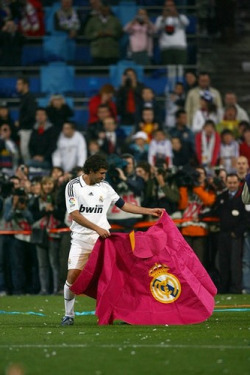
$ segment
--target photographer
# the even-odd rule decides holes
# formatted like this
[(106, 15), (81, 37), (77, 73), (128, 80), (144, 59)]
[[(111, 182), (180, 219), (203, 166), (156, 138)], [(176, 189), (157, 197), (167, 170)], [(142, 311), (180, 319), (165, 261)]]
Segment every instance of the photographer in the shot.
[[(123, 154), (121, 160), (118, 156), (114, 162), (108, 164), (112, 167), (108, 170), (107, 179), (110, 183), (112, 187), (116, 190), (122, 199), (126, 202), (134, 204), (137, 206), (141, 206), (141, 199), (144, 188), (144, 182), (142, 178), (136, 175), (134, 157), (130, 154)], [(132, 214), (121, 210), (115, 206), (110, 208), (108, 214), (108, 218), (110, 223), (122, 225), (131, 229), (134, 224), (139, 220), (143, 218), (141, 214)]]
[(187, 61), (187, 45), (185, 29), (188, 26), (189, 22), (188, 18), (184, 15), (180, 15), (177, 10), (174, 1), (166, 1), (163, 10), (162, 15), (157, 17), (155, 25), (156, 30), (159, 34), (159, 45), (161, 52), (161, 63), (165, 65), (173, 64), (177, 65), (181, 64), (185, 65)]
[(138, 9), (136, 17), (130, 22), (125, 25), (124, 31), (129, 34), (129, 54), (134, 62), (140, 65), (150, 65), (150, 59), (152, 55), (153, 49), (153, 36), (155, 29), (153, 23), (151, 22), (145, 9)]
[[(30, 235), (20, 234), (14, 234), (16, 235), (5, 237), (5, 245), (9, 250), (9, 255), (8, 257), (9, 261), (11, 284), (12, 282), (11, 290), (12, 294), (36, 293), (39, 289), (39, 281), (37, 276), (38, 272), (36, 254), (34, 246), (30, 242)], [(21, 231), (30, 231), (33, 218), (28, 206), (28, 197), (24, 190), (20, 188), (14, 190), (13, 195), (6, 198), (4, 206), (4, 213), (3, 215), (6, 222), (12, 230)]]
[(180, 198), (179, 188), (178, 187), (175, 180), (171, 175), (171, 171), (166, 169), (166, 163), (165, 168), (161, 165), (156, 165), (155, 170), (155, 178), (157, 189), (157, 206), (166, 210), (169, 215), (173, 214), (178, 209), (178, 205)]
[(207, 212), (209, 208), (215, 202), (216, 196), (213, 190), (207, 185), (206, 178), (206, 172), (204, 168), (199, 166), (195, 168), (183, 168), (181, 175), (178, 182), (180, 187), (180, 196), (179, 209), (182, 210), (182, 217), (181, 232), (200, 260), (203, 265), (205, 264), (206, 256), (205, 252), (206, 248), (206, 241), (208, 234), (208, 228), (207, 224), (199, 219), (200, 215), (205, 211)]
[(136, 121), (137, 113), (137, 108), (140, 104), (142, 100), (142, 90), (145, 85), (137, 81), (137, 76), (135, 70), (131, 68), (127, 68), (124, 72), (122, 77), (122, 81), (121, 85), (118, 90), (116, 100), (118, 112), (120, 116), (120, 125), (134, 125)]

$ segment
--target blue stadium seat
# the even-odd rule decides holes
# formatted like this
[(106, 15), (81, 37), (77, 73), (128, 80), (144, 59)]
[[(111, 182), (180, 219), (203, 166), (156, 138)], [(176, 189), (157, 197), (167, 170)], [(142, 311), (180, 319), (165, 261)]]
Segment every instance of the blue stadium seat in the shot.
[(63, 63), (52, 63), (47, 66), (41, 67), (40, 75), (41, 83), (41, 92), (49, 94), (56, 93), (60, 93), (62, 94), (68, 92), (74, 92), (74, 82), (75, 76), (74, 78), (75, 73), (74, 68)]
[(121, 83), (122, 76), (125, 69), (130, 68), (134, 69), (136, 72), (138, 81), (143, 81), (143, 73), (144, 75), (143, 67), (134, 63), (133, 61), (127, 60), (121, 60), (115, 65), (110, 65), (109, 72), (110, 80), (112, 85), (116, 88), (118, 88)]
[(21, 61), (23, 66), (32, 65), (38, 65), (42, 63), (43, 63), (44, 59), (43, 53), (43, 49), (42, 45), (24, 45), (22, 52), (22, 56)]
[(145, 86), (149, 87), (153, 90), (156, 95), (164, 95), (167, 82), (167, 77), (165, 76), (161, 76), (157, 77), (144, 77), (143, 84), (144, 82)]
[(13, 77), (0, 77), (0, 97), (5, 98), (9, 97), (13, 97), (17, 96), (16, 87), (16, 82), (17, 78)]
[(77, 130), (81, 131), (85, 131), (87, 127), (89, 117), (89, 113), (87, 109), (86, 108), (82, 108), (80, 109), (76, 108), (74, 111), (73, 121), (75, 122), (77, 126)]
[(75, 59), (76, 53), (76, 43), (74, 40), (67, 38), (69, 37), (65, 34), (61, 35), (57, 35), (45, 36), (43, 39), (43, 47), (44, 59), (46, 62), (55, 61), (72, 61)]
[(85, 96), (90, 97), (97, 94), (102, 86), (105, 84), (110, 83), (110, 80), (108, 76), (101, 77), (95, 76), (92, 76), (88, 77), (75, 77), (75, 91), (83, 93)]
[(60, 8), (60, 2), (56, 2), (50, 7), (44, 7), (45, 15), (45, 27), (46, 33), (53, 34), (64, 34), (63, 32), (55, 30), (54, 25), (54, 15), (56, 11)]
[(189, 24), (186, 29), (186, 33), (189, 34), (196, 34), (197, 32), (197, 17), (192, 15), (188, 15), (189, 23)]
[(91, 56), (89, 44), (85, 44), (87, 45), (77, 45), (76, 48), (75, 60), (78, 64), (80, 62), (85, 65), (90, 65), (92, 62), (92, 58)]

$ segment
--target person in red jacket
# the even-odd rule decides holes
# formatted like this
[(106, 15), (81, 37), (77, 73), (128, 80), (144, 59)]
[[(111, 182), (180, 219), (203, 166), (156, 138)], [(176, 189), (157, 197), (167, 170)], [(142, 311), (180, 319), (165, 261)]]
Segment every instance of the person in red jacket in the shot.
[(98, 94), (91, 98), (89, 102), (89, 124), (95, 123), (99, 120), (98, 117), (97, 113), (98, 111), (98, 107), (102, 104), (107, 104), (110, 109), (111, 116), (117, 120), (117, 110), (116, 105), (113, 100), (113, 97), (115, 92), (114, 87), (110, 84), (104, 84), (106, 85), (102, 86)]
[(19, 28), (22, 34), (26, 36), (43, 36), (45, 33), (44, 15), (43, 8), (40, 0), (25, 0), (21, 2), (23, 3), (23, 5), (21, 18), (19, 24)]
[(201, 132), (198, 132), (195, 137), (195, 144), (196, 156), (200, 165), (204, 166), (206, 168), (210, 168), (216, 166), (219, 158), (220, 146), (220, 135), (216, 131), (215, 123), (211, 120), (207, 120), (204, 125)]

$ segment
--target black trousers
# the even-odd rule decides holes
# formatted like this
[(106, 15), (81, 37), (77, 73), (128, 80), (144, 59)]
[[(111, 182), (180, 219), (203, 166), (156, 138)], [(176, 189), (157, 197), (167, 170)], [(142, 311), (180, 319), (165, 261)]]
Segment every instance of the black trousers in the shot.
[(243, 238), (233, 238), (229, 232), (220, 232), (218, 240), (219, 262), (219, 268), (221, 279), (221, 287), (219, 291), (221, 293), (231, 293), (240, 294), (242, 291), (242, 254)]

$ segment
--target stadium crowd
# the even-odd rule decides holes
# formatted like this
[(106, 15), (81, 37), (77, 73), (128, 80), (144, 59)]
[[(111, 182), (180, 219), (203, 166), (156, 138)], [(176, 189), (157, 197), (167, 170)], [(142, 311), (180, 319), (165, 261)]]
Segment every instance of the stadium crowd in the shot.
[[(128, 68), (123, 71), (120, 87), (116, 91), (111, 84), (104, 84), (98, 94), (89, 99), (89, 120), (84, 132), (79, 131), (71, 119), (74, 112), (59, 93), (53, 94), (47, 107), (39, 107), (29, 87), (29, 78), (21, 76), (17, 79), (16, 86), (20, 99), (18, 122), (13, 121), (6, 101), (0, 102), (0, 187), (1, 191), (0, 206), (1, 217), (0, 248), (0, 295), (11, 294), (61, 294), (67, 271), (67, 260), (70, 243), (70, 234), (68, 230), (71, 220), (66, 211), (64, 189), (69, 180), (83, 173), (82, 168), (87, 157), (97, 153), (107, 157), (110, 166), (106, 178), (125, 201), (139, 205), (164, 208), (173, 219), (181, 232), (211, 276), (221, 293), (250, 293), (250, 207), (242, 203), (241, 194), (250, 165), (250, 130), (249, 115), (237, 102), (236, 92), (227, 92), (223, 100), (219, 91), (212, 86), (209, 72), (186, 71), (183, 81), (177, 81), (172, 92), (167, 93), (163, 104), (156, 100), (154, 91), (138, 80), (135, 69)], [(112, 206), (107, 217), (115, 230), (130, 231), (133, 227), (145, 230), (152, 218), (128, 214)], [(185, 48), (172, 48), (166, 53), (166, 41), (162, 40), (162, 61), (168, 65), (168, 59), (185, 64)], [(130, 38), (131, 58), (136, 62), (146, 61), (150, 55), (150, 48), (138, 50), (142, 43)], [(91, 20), (106, 19), (108, 7), (102, 5), (102, 13), (93, 8), (89, 19), (85, 26), (85, 33), (93, 34), (92, 28), (98, 24)], [(77, 16), (73, 11), (69, 31), (67, 21), (59, 11), (57, 27), (65, 27), (73, 38), (78, 29)], [(91, 49), (95, 64), (109, 64), (117, 61), (118, 55), (96, 54), (96, 38)], [(125, 31), (141, 28), (140, 19), (148, 16), (140, 10), (136, 20), (126, 26)], [(154, 26), (147, 20), (147, 35), (150, 39), (152, 29), (162, 28), (162, 22), (159, 18)], [(165, 34), (173, 35), (180, 24), (167, 24)], [(187, 19), (178, 17), (183, 31)], [(167, 1), (167, 7), (176, 11), (173, 1)], [(97, 40), (105, 36), (100, 31)]]

